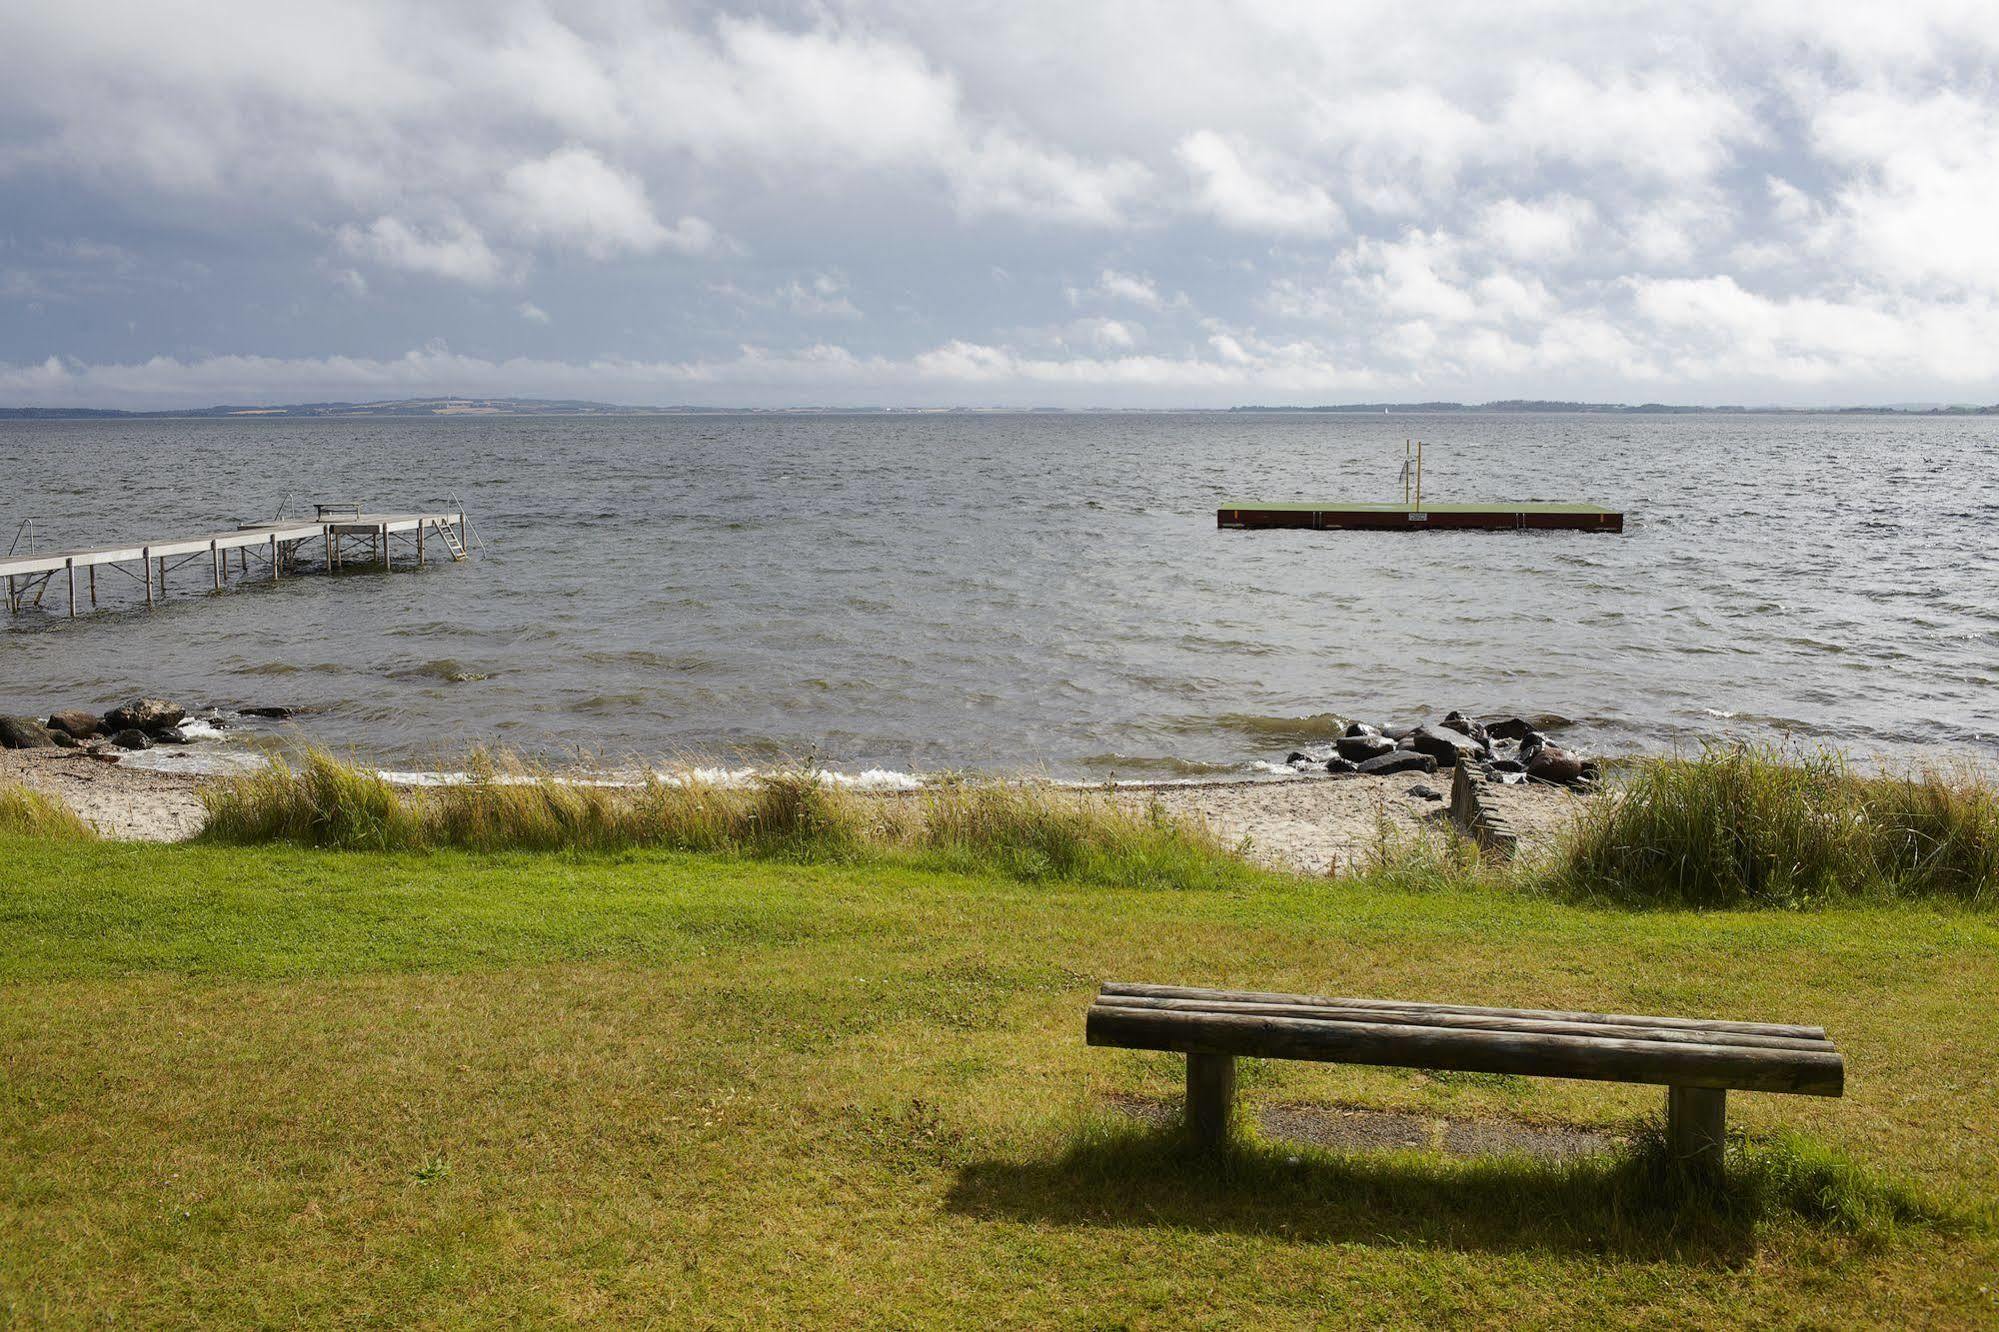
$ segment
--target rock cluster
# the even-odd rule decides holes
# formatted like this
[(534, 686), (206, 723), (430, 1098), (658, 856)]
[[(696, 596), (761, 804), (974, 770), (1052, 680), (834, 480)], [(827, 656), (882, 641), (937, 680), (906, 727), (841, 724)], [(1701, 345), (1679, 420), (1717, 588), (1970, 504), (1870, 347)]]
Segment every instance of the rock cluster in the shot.
[(1355, 720), (1333, 744), (1293, 752), (1287, 761), (1295, 770), (1323, 770), (1333, 774), (1387, 775), (1434, 772), (1463, 765), (1477, 768), (1498, 782), (1527, 780), (1582, 787), (1598, 780), (1596, 761), (1550, 743), (1540, 727), (1561, 724), (1561, 719), (1511, 716), (1480, 722), (1454, 710), (1438, 722), (1393, 729)]
[(44, 721), (18, 716), (0, 716), (0, 748), (21, 749), (57, 747), (77, 749), (115, 762), (108, 749), (143, 750), (159, 743), (188, 744), (191, 738), (180, 728), (188, 715), (183, 707), (161, 698), (136, 698), (100, 714), (80, 709), (56, 710)]

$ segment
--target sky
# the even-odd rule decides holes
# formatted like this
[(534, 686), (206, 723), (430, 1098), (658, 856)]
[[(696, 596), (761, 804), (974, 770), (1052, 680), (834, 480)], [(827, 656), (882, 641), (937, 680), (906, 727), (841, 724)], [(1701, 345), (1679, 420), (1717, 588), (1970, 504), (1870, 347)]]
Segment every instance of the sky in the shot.
[(586, 398), (635, 404), (1164, 407), (1516, 398), (1769, 404), (1999, 402), (1999, 4), (1979, 3), (1248, 3), (1034, 0), (724, 5), (322, 0), (0, 0), (0, 405), (158, 407), (460, 395)]

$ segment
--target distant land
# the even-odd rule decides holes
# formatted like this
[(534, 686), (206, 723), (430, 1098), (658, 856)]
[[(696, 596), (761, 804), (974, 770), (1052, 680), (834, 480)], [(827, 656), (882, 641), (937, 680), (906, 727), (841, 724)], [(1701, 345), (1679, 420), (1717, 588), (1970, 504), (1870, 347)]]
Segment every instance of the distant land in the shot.
[(1849, 407), (1717, 406), (1599, 403), (1546, 400), (1501, 400), (1471, 404), (1448, 401), (1281, 406), (1245, 405), (1222, 409), (813, 407), (744, 408), (696, 406), (632, 406), (581, 400), (514, 398), (434, 397), (366, 402), (331, 402), (272, 405), (220, 405), (197, 408), (136, 411), (71, 407), (0, 407), (0, 420), (78, 420), (164, 418), (434, 417), (543, 416), (760, 415), (817, 413), (919, 415), (1030, 412), (1042, 414), (1139, 414), (1153, 410), (1255, 413), (1405, 414), (1514, 413), (1661, 415), (1690, 414), (1814, 414), (1999, 416), (1999, 405), (1920, 403)]

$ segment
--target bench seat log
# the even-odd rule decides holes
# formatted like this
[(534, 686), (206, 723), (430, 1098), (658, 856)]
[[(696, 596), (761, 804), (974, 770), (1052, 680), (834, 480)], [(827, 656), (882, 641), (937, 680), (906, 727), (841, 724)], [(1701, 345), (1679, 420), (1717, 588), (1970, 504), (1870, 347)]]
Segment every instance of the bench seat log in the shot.
[(1656, 1084), (1668, 1087), (1668, 1142), (1675, 1155), (1703, 1171), (1720, 1171), (1726, 1092), (1731, 1089), (1838, 1097), (1843, 1094), (1844, 1060), (1821, 1027), (1541, 1010), (1520, 1010), (1107, 982), (1088, 1012), (1085, 1035), (1092, 1046), (1170, 1051), (1188, 1054), (1188, 1128), (1197, 1142), (1213, 1147), (1226, 1139), (1234, 1085), (1233, 1058), (1242, 1056)]
[(1608, 1024), (1687, 1028), (1822, 1040), (1828, 1037), (1823, 1027), (1564, 1011), (1496, 1008), (1419, 1002), (1330, 997), (1270, 992), (1222, 990), (1106, 981), (1100, 988), (1102, 997), (1116, 994), (1164, 998), (1187, 998), (1249, 1002), (1263, 1002), (1441, 1012)]

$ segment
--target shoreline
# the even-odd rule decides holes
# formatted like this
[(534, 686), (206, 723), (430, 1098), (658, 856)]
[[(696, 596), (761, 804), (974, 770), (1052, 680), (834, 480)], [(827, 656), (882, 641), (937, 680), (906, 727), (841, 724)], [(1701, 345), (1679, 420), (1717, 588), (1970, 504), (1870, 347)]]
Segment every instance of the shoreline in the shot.
[[(1204, 821), (1227, 845), (1247, 843), (1247, 857), (1271, 867), (1320, 876), (1362, 861), (1387, 837), (1444, 839), (1449, 829), (1447, 802), (1416, 793), (1424, 789), (1447, 793), (1448, 775), (1408, 773), (1389, 776), (1270, 776), (1121, 783), (1109, 789), (1116, 799), (1134, 804), (1155, 802), (1173, 816)], [(13, 782), (61, 801), (105, 837), (119, 841), (183, 842), (198, 834), (206, 819), (199, 788), (227, 774), (168, 769), (187, 749), (141, 765), (95, 762), (76, 749), (0, 750), (0, 783)], [(1523, 853), (1548, 844), (1590, 797), (1572, 789), (1537, 784), (1490, 788), (1489, 797), (1519, 833)], [(906, 798), (922, 789), (916, 784), (854, 792), (865, 798)], [(390, 780), (413, 787), (440, 774), (396, 773)], [(1075, 783), (1071, 790), (1106, 790), (1102, 784)], [(617, 772), (590, 773), (596, 780), (619, 780)], [(1054, 785), (1050, 778), (1011, 778)]]

